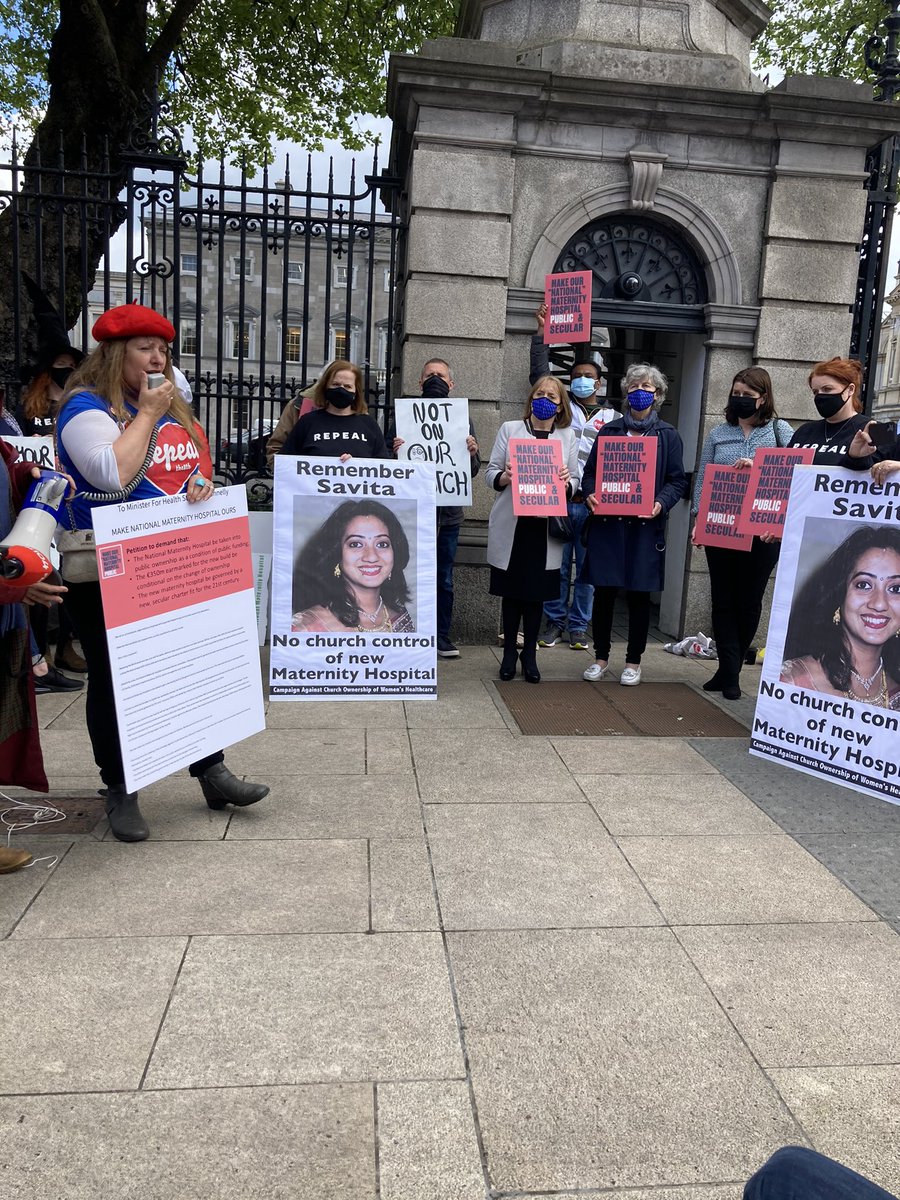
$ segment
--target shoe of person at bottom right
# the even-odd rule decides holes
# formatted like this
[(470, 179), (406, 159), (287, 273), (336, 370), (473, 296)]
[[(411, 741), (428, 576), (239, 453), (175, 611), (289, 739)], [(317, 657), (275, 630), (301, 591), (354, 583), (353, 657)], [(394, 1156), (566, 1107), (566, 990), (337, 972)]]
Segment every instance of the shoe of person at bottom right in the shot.
[(626, 666), (623, 671), (620, 677), (620, 684), (627, 686), (637, 686), (641, 681), (642, 672), (640, 666), (636, 667)]

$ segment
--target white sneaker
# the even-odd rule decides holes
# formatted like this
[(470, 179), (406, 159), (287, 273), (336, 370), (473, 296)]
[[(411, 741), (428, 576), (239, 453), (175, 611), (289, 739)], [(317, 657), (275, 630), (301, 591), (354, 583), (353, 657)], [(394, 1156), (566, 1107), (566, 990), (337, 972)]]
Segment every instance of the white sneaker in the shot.
[(626, 666), (621, 675), (620, 680), (621, 684), (627, 686), (637, 686), (641, 681), (641, 668)]
[(597, 681), (601, 679), (608, 670), (608, 665), (602, 666), (597, 661), (583, 671), (583, 679), (590, 681)]

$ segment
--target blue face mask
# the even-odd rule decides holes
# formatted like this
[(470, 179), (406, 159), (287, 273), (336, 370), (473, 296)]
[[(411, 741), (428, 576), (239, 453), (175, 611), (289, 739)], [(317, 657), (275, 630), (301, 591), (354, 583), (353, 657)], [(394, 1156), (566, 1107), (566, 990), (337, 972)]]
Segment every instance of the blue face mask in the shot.
[(630, 407), (636, 411), (644, 411), (648, 409), (653, 405), (655, 398), (655, 392), (639, 389), (628, 393), (627, 397), (627, 401)]
[(571, 386), (571, 390), (574, 396), (578, 399), (586, 399), (590, 397), (594, 394), (597, 381), (590, 377), (580, 376), (572, 379)]
[(546, 397), (538, 396), (533, 399), (531, 405), (532, 413), (535, 418), (542, 421), (546, 421), (554, 418), (557, 414), (557, 404)]

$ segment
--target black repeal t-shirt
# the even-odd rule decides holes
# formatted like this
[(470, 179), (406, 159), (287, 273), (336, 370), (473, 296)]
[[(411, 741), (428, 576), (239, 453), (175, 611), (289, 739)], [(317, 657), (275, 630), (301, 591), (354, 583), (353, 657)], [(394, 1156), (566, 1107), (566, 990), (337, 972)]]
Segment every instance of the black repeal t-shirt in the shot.
[(288, 436), (280, 454), (337, 458), (346, 453), (355, 458), (391, 458), (383, 434), (374, 419), (367, 414), (351, 414), (347, 416), (336, 416), (323, 410), (314, 410), (301, 417)]
[(876, 459), (854, 459), (849, 457), (848, 449), (857, 431), (865, 426), (871, 418), (863, 414), (857, 414), (842, 423), (831, 423), (821, 420), (808, 422), (796, 430), (789, 444), (792, 447), (814, 448), (815, 452), (813, 463), (818, 466), (837, 466), (850, 469), (864, 469), (871, 465)]

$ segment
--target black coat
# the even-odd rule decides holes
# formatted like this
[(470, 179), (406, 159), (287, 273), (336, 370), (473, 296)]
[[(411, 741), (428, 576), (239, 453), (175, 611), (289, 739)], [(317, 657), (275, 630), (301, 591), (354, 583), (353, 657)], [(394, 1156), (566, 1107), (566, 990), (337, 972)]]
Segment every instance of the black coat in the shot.
[[(683, 449), (681, 439), (674, 427), (660, 420), (647, 436), (656, 436), (658, 440), (656, 469), (655, 498), (662, 506), (662, 513), (655, 518), (591, 516), (588, 527), (586, 556), (580, 579), (595, 586), (617, 587), (640, 592), (661, 592), (664, 583), (666, 522), (668, 511), (688, 494), (688, 480), (683, 467)], [(581, 491), (586, 497), (596, 491), (597, 444), (595, 440), (582, 476)], [(629, 433), (621, 418), (605, 425), (598, 431), (598, 437), (625, 436)]]

